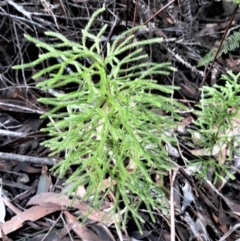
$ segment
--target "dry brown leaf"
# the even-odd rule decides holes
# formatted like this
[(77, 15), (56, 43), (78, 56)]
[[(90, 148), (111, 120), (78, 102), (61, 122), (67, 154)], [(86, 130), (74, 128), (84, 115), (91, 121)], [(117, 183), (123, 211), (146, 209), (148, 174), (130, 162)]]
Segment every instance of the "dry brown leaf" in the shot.
[(221, 150), (222, 151), (218, 153), (218, 158), (217, 158), (219, 166), (220, 165), (224, 165), (224, 163), (225, 163), (228, 152), (228, 150), (227, 146)]
[(233, 59), (231, 55), (230, 56), (226, 61), (228, 67), (233, 68), (237, 66), (239, 66), (240, 62), (240, 59)]
[(82, 185), (77, 188), (77, 192), (76, 193), (78, 197), (83, 198), (86, 194), (86, 190), (84, 186), (85, 185)]
[(6, 206), (12, 211), (16, 214), (19, 214), (23, 212), (22, 210), (18, 208), (9, 201), (7, 199), (3, 198), (3, 201), (5, 205)]
[(194, 150), (189, 150), (191, 153), (192, 154), (196, 156), (213, 156), (218, 155), (220, 151), (221, 151), (227, 147), (227, 144), (217, 143), (219, 144), (215, 144), (213, 148), (209, 148)]
[[(225, 225), (219, 225), (219, 229), (225, 234), (228, 230), (227, 226)], [(214, 221), (216, 222), (214, 223), (218, 223), (219, 219), (214, 213), (215, 212), (212, 212), (212, 216)]]
[(233, 213), (239, 216), (240, 216), (240, 204), (236, 203), (235, 203), (231, 201), (227, 198), (225, 198), (225, 200), (228, 206), (229, 206)]
[(2, 233), (2, 241), (12, 241), (12, 239), (8, 238), (2, 229), (2, 227), (0, 233)]
[(88, 215), (88, 219), (98, 222), (102, 222), (107, 225), (115, 223), (115, 218), (105, 212), (93, 210), (89, 213), (90, 206), (83, 202), (82, 202), (77, 199), (73, 200), (70, 200), (67, 195), (62, 194), (60, 195), (56, 193), (49, 192), (47, 193), (41, 193), (31, 198), (27, 204), (27, 206), (32, 205), (36, 205), (46, 203), (53, 203), (57, 204), (61, 206), (69, 207), (73, 207), (77, 209), (84, 215)]
[(37, 194), (44, 192), (44, 193), (50, 190), (50, 188), (52, 185), (52, 181), (51, 176), (47, 175), (49, 174), (43, 173), (42, 174), (40, 177), (38, 185)]
[(108, 179), (104, 179), (103, 181), (103, 185), (99, 185), (98, 188), (99, 191), (104, 191), (110, 187), (111, 185), (115, 185), (118, 183), (114, 180), (111, 180), (109, 177)]
[(103, 239), (106, 241), (116, 241), (116, 240), (111, 232), (106, 225), (105, 225), (101, 223), (96, 223), (92, 225), (91, 226), (91, 227), (96, 233), (98, 235)]
[[(43, 217), (56, 211), (61, 210), (61, 206), (56, 204), (49, 204), (44, 207), (42, 206), (35, 206), (28, 209), (27, 209), (21, 213), (20, 213), (15, 216), (10, 220), (4, 223), (1, 227), (4, 232), (6, 235), (17, 230), (22, 227), (22, 224), (26, 221), (35, 221)], [(0, 232), (0, 238), (2, 238), (2, 234)]]
[(184, 118), (181, 122), (182, 125), (185, 126), (189, 126), (193, 121), (193, 117), (190, 115), (188, 115), (188, 116)]
[(99, 237), (94, 233), (82, 224), (79, 221), (79, 220), (72, 215), (67, 211), (64, 211), (64, 213), (67, 219), (67, 223), (71, 225), (72, 229), (81, 239), (81, 240), (86, 241), (106, 241)]

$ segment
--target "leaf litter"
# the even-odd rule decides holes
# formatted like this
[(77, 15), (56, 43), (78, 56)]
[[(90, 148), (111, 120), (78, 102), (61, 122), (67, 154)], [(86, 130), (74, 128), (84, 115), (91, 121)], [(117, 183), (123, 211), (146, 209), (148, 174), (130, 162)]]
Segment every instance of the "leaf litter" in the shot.
[[(114, 226), (119, 219), (108, 216), (107, 210), (111, 208), (114, 198), (114, 192), (109, 194), (102, 206), (102, 210), (93, 210), (85, 224), (78, 218), (87, 214), (89, 204), (78, 200), (72, 200), (64, 194), (63, 180), (49, 172), (49, 168), (63, 158), (60, 154), (52, 159), (47, 157), (50, 152), (39, 144), (49, 136), (39, 130), (46, 124), (39, 116), (46, 112), (47, 107), (39, 104), (36, 99), (46, 93), (40, 92), (30, 77), (38, 70), (38, 66), (30, 71), (14, 73), (8, 68), (16, 64), (15, 60), (28, 62), (33, 59), (39, 54), (37, 49), (27, 45), (23, 38), (23, 32), (35, 29), (32, 33), (43, 38), (43, 31), (48, 30), (60, 31), (77, 39), (75, 29), (82, 29), (85, 21), (95, 8), (102, 7), (97, 2), (85, 1), (54, 1), (50, 4), (42, 5), (43, 1), (37, 3), (8, 0), (1, 4), (0, 69), (1, 67), (0, 82), (0, 172), (2, 183), (0, 202), (0, 220), (1, 226), (0, 237), (4, 240), (19, 240), (23, 238), (34, 241), (43, 240), (117, 240), (171, 240), (172, 227), (169, 221), (170, 217), (163, 216), (160, 210), (155, 210), (156, 223), (152, 223), (145, 207), (138, 207), (144, 221), (141, 234), (129, 217), (127, 230), (119, 230)], [(197, 149), (198, 141), (202, 138), (196, 133), (192, 140), (193, 145), (189, 147), (181, 136), (188, 135), (188, 129), (195, 117), (191, 113), (184, 113), (184, 120), (175, 127), (179, 137), (178, 146), (166, 145), (166, 149), (177, 165), (176, 177), (173, 183), (173, 202), (175, 208), (171, 210), (175, 224), (175, 240), (239, 240), (240, 191), (239, 172), (240, 164), (238, 140), (233, 143), (235, 153), (230, 153), (227, 143), (216, 143), (212, 149)], [(199, 92), (199, 83), (202, 72), (195, 68), (196, 60), (203, 49), (207, 52), (220, 38), (219, 32), (224, 31), (229, 19), (226, 13), (230, 7), (226, 9), (225, 1), (206, 1), (206, 5), (200, 1), (179, 1), (171, 5), (154, 19), (153, 34), (164, 36), (165, 42), (157, 48), (153, 46), (153, 58), (160, 62), (166, 61), (166, 57), (172, 59), (177, 62), (178, 71), (175, 84), (181, 87), (176, 97), (191, 107), (192, 103)], [(147, 1), (129, 1), (129, 7), (125, 1), (116, 1), (115, 6), (110, 4), (109, 9), (123, 21), (123, 16), (132, 17), (137, 3), (135, 23), (138, 24), (145, 21), (164, 5), (168, 1), (153, 1), (148, 5)], [(208, 170), (208, 179), (204, 180), (195, 175), (202, 166), (197, 165), (193, 167), (187, 165), (193, 156), (212, 158), (220, 164), (224, 164), (228, 158), (233, 157), (230, 172), (235, 179), (231, 179), (226, 175), (223, 180), (214, 181), (214, 170)], [(214, 65), (217, 71), (212, 71), (210, 83), (216, 83), (219, 74), (230, 69), (239, 72), (239, 56), (233, 55), (220, 57)], [(230, 137), (239, 135), (239, 118), (234, 118), (232, 124), (233, 128), (222, 134)], [(120, 24), (112, 28), (107, 39), (119, 34), (125, 26)], [(155, 180), (170, 189), (169, 180), (159, 180)], [(81, 186), (77, 197), (81, 198), (85, 192), (85, 187)], [(110, 24), (116, 21), (106, 14), (106, 19)], [(239, 20), (239, 13), (232, 27), (236, 27)], [(109, 186), (109, 180), (105, 178), (104, 183), (105, 187)], [(198, 43), (198, 47), (190, 47), (193, 41)], [(24, 16), (29, 16), (33, 19), (29, 21)], [(164, 52), (168, 48), (176, 51)], [(6, 19), (6, 15), (11, 22), (10, 26)], [(205, 9), (197, 15), (199, 9)], [(222, 14), (223, 18), (217, 19)], [(147, 38), (149, 33), (144, 33)], [(124, 212), (124, 207), (119, 205)], [(79, 17), (83, 19), (75, 21)]]

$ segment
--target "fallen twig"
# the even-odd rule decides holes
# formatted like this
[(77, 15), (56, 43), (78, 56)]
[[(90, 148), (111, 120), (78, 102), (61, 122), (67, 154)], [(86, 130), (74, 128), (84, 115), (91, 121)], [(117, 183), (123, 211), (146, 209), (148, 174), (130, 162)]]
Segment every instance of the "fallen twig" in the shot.
[(46, 158), (42, 158), (31, 156), (15, 154), (10, 153), (6, 153), (0, 152), (0, 159), (5, 160), (21, 162), (27, 162), (35, 164), (48, 165), (52, 166), (57, 162), (56, 159)]

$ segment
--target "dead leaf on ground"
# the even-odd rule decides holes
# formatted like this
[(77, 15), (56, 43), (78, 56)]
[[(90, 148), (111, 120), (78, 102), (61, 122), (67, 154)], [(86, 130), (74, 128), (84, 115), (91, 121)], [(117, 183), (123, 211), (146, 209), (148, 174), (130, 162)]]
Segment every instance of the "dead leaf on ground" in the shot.
[(51, 176), (48, 175), (48, 169), (46, 165), (45, 164), (42, 168), (42, 173), (39, 180), (37, 194), (44, 193), (49, 191), (51, 186), (52, 186), (52, 181)]
[(97, 234), (100, 237), (104, 240), (107, 241), (116, 241), (109, 229), (107, 227), (101, 223), (95, 223), (91, 225), (91, 227)]
[[(4, 223), (1, 227), (5, 234), (8, 234), (17, 230), (22, 227), (23, 223), (26, 221), (35, 221), (43, 217), (56, 211), (61, 210), (61, 206), (56, 204), (49, 203), (44, 206), (35, 206), (28, 209), (27, 209), (21, 213), (20, 213), (15, 216), (10, 220)], [(2, 238), (2, 234), (0, 232), (0, 238)]]
[(80, 201), (77, 199), (73, 200), (69, 199), (67, 195), (49, 192), (47, 193), (41, 193), (31, 198), (27, 204), (27, 206), (32, 205), (37, 205), (47, 203), (52, 203), (67, 207), (73, 207), (77, 209), (84, 215), (88, 215), (89, 219), (97, 222), (101, 222), (107, 225), (111, 224), (116, 222), (116, 218), (112, 217), (113, 216), (109, 214), (101, 211), (92, 210), (89, 214), (90, 206), (85, 203)]
[(2, 199), (5, 205), (6, 206), (13, 212), (16, 214), (19, 214), (23, 212), (22, 210), (18, 208), (14, 205), (8, 200), (4, 198)]
[(214, 148), (208, 148), (192, 150), (189, 150), (191, 153), (192, 154), (196, 156), (214, 156), (218, 155), (220, 151), (221, 151), (227, 147), (227, 144), (219, 143), (216, 144), (212, 147)]
[(67, 219), (67, 223), (69, 223), (71, 225), (72, 229), (82, 240), (91, 241), (107, 241), (99, 237), (94, 233), (86, 227), (79, 222), (79, 220), (72, 215), (67, 211), (64, 211), (64, 213)]
[(2, 229), (1, 227), (0, 231), (1, 229), (0, 233), (2, 233), (2, 241), (11, 241), (13, 240), (7, 237), (7, 236)]

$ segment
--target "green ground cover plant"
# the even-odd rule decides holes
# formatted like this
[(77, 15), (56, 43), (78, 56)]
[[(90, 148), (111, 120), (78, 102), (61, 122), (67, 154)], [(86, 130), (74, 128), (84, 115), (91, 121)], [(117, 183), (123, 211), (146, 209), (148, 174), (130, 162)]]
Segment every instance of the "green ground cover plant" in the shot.
[[(138, 41), (134, 41), (132, 32), (137, 31), (143, 27), (138, 27), (125, 31), (115, 39), (113, 43), (108, 43), (105, 56), (102, 52), (101, 38), (106, 30), (107, 25), (103, 26), (97, 36), (91, 34), (90, 28), (94, 20), (105, 9), (100, 9), (94, 13), (82, 33), (82, 39), (81, 43), (72, 42), (59, 33), (45, 32), (46, 36), (56, 39), (54, 44), (47, 44), (28, 35), (24, 36), (38, 47), (44, 49), (45, 53), (41, 54), (37, 60), (20, 66), (15, 66), (14, 69), (27, 68), (35, 66), (49, 59), (61, 58), (60, 62), (43, 69), (34, 75), (34, 79), (44, 76), (45, 80), (36, 85), (43, 90), (54, 89), (71, 84), (78, 86), (74, 91), (53, 96), (40, 98), (40, 102), (51, 108), (42, 118), (50, 118), (50, 123), (42, 130), (48, 132), (51, 138), (42, 143), (51, 149), (51, 156), (60, 153), (65, 153), (65, 159), (52, 168), (56, 174), (60, 174), (62, 178), (71, 166), (74, 171), (66, 182), (73, 184), (70, 193), (75, 192), (79, 186), (85, 185), (87, 192), (83, 200), (91, 200), (92, 206), (98, 206), (110, 191), (114, 193), (115, 199), (113, 213), (119, 213), (121, 202), (125, 208), (123, 223), (123, 227), (130, 213), (140, 228), (140, 221), (144, 221), (137, 211), (142, 202), (148, 210), (153, 220), (152, 211), (157, 209), (163, 211), (168, 209), (168, 203), (164, 194), (164, 188), (155, 181), (156, 176), (160, 177), (162, 184), (164, 175), (174, 166), (165, 148), (166, 143), (174, 144), (177, 140), (169, 134), (174, 126), (176, 120), (181, 120), (177, 110), (186, 108), (169, 97), (175, 88), (171, 86), (159, 85), (151, 76), (167, 75), (175, 70), (170, 63), (159, 63), (145, 62), (147, 55), (142, 55), (142, 46), (161, 42), (160, 38)], [(104, 179), (108, 179), (110, 183), (109, 187), (104, 186)], [(70, 74), (65, 70), (69, 67), (75, 71)], [(166, 97), (162, 94), (154, 94), (153, 90), (165, 93)], [(157, 114), (158, 109), (163, 114)], [(121, 54), (125, 56), (119, 58)], [(83, 60), (88, 61), (84, 64)]]
[[(195, 164), (199, 164), (203, 167), (198, 171), (201, 177), (206, 178), (208, 170), (212, 169), (215, 173), (214, 183), (219, 179), (224, 180), (225, 175), (234, 180), (234, 177), (230, 171), (233, 167), (232, 166), (233, 154), (235, 150), (238, 150), (239, 146), (239, 93), (240, 89), (239, 80), (240, 74), (229, 71), (221, 76), (221, 79), (225, 81), (225, 85), (220, 85), (216, 84), (212, 87), (204, 86), (202, 90), (201, 104), (197, 106), (201, 109), (195, 112), (198, 117), (195, 123), (198, 127), (198, 130), (202, 140), (198, 143), (199, 147), (203, 148), (202, 155), (214, 157), (207, 161), (199, 157)], [(232, 51), (239, 49), (240, 38), (240, 34), (238, 30), (236, 30), (228, 36), (225, 39), (218, 54), (217, 58)], [(218, 49), (217, 47), (212, 47), (208, 53), (199, 60), (198, 67), (207, 65), (213, 60)], [(223, 158), (221, 152), (224, 148), (228, 148), (228, 159)], [(226, 0), (224, 1), (235, 3), (239, 9), (240, 0)], [(238, 11), (235, 15), (239, 15)]]
[[(236, 30), (224, 39), (223, 43), (219, 52), (218, 53), (217, 58), (218, 58), (224, 54), (228, 54), (230, 52), (235, 50), (239, 48), (240, 42), (240, 34), (239, 30)], [(198, 67), (207, 65), (208, 64), (213, 60), (218, 50), (218, 47), (214, 47), (214, 45), (209, 52), (198, 61)], [(224, 0), (227, 2), (231, 2), (239, 6), (240, 5), (240, 1), (238, 0)], [(237, 14), (239, 14), (238, 12)]]
[[(136, 42), (132, 33), (142, 28), (141, 26), (130, 29), (122, 33), (111, 43), (107, 43), (106, 52), (103, 53), (101, 38), (107, 29), (107, 25), (103, 26), (95, 37), (91, 32), (91, 27), (94, 19), (105, 10), (101, 9), (94, 13), (82, 33), (82, 38), (80, 43), (70, 41), (60, 33), (46, 32), (46, 36), (55, 43), (46, 43), (30, 36), (24, 35), (28, 40), (45, 51), (35, 61), (14, 67), (14, 69), (28, 68), (33, 67), (50, 59), (60, 59), (60, 61), (37, 72), (32, 78), (42, 77), (46, 79), (36, 85), (45, 93), (50, 89), (56, 90), (70, 85), (75, 87), (73, 91), (59, 92), (53, 96), (42, 97), (38, 101), (49, 107), (49, 111), (41, 117), (50, 119), (49, 124), (43, 131), (48, 131), (50, 138), (42, 143), (50, 149), (52, 156), (64, 152), (64, 160), (53, 167), (54, 173), (64, 177), (71, 166), (73, 172), (66, 182), (72, 184), (69, 193), (75, 192), (79, 186), (85, 185), (87, 192), (83, 200), (90, 201), (93, 207), (99, 206), (111, 191), (114, 195), (114, 206), (112, 210), (113, 214), (120, 213), (125, 206), (122, 225), (125, 226), (129, 213), (133, 218), (141, 231), (140, 222), (144, 222), (138, 212), (139, 205), (144, 204), (154, 221), (153, 210), (159, 210), (163, 213), (168, 210), (169, 205), (165, 195), (167, 191), (160, 183), (164, 183), (163, 177), (174, 167), (165, 147), (166, 144), (176, 144), (177, 140), (171, 132), (181, 118), (178, 112), (187, 108), (170, 97), (176, 87), (158, 84), (153, 76), (166, 75), (175, 70), (170, 63), (154, 63), (150, 61), (146, 62), (147, 56), (142, 54), (142, 46), (159, 43), (162, 39), (156, 38)], [(193, 110), (197, 117), (195, 124), (201, 137), (197, 147), (210, 150), (207, 155), (213, 156), (212, 151), (216, 145), (231, 144), (237, 140), (233, 119), (239, 117), (239, 76), (230, 72), (222, 77), (226, 82), (226, 86), (202, 87), (202, 99), (197, 111)], [(198, 157), (197, 163), (201, 162), (203, 168), (199, 171), (205, 179), (208, 168), (215, 168), (218, 178), (223, 178), (226, 173), (233, 178), (229, 172), (227, 166), (219, 163), (212, 159), (207, 161)], [(104, 186), (105, 180), (109, 180), (109, 186)], [(161, 179), (157, 183), (156, 176)], [(66, 71), (70, 68), (71, 72)]]
[[(233, 153), (239, 146), (240, 109), (239, 105), (240, 99), (240, 85), (239, 83), (240, 73), (235, 74), (231, 71), (229, 71), (220, 78), (226, 82), (222, 85), (216, 84), (212, 87), (206, 86), (202, 87), (202, 97), (199, 105), (197, 105), (198, 109), (194, 111), (198, 117), (194, 123), (195, 123), (198, 128), (197, 132), (200, 136), (197, 146), (202, 150), (201, 156), (211, 156), (207, 161), (199, 157), (196, 163), (201, 164), (202, 168), (198, 171), (202, 177), (206, 179), (208, 170), (212, 169), (215, 173), (215, 182), (219, 179), (224, 180), (225, 174), (232, 179), (234, 178), (230, 171), (232, 168)], [(221, 151), (226, 148), (228, 149), (229, 153), (228, 157), (222, 160)]]

